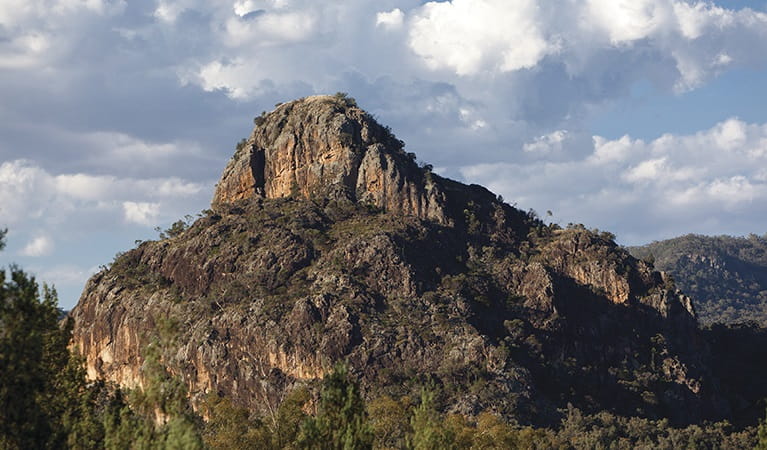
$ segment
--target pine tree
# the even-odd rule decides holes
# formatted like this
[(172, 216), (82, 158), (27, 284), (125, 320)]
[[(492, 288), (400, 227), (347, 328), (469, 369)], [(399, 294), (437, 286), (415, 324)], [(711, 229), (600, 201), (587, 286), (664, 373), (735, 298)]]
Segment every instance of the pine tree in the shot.
[(434, 403), (434, 391), (430, 389), (423, 389), (421, 397), (421, 402), (419, 406), (415, 408), (411, 420), (411, 424), (413, 432), (409, 438), (407, 444), (408, 448), (416, 450), (436, 450), (451, 449), (455, 448), (455, 436), (453, 430), (445, 426), (441, 416), (437, 410)]
[(347, 366), (338, 363), (331, 373), (324, 378), (321, 393), (317, 416), (304, 422), (298, 439), (299, 447), (310, 449), (339, 449), (347, 450), (368, 449), (372, 448), (373, 432), (368, 420), (364, 402), (360, 394), (358, 385), (349, 379)]
[[(57, 306), (58, 299), (55, 289), (44, 285), (40, 288), (34, 277), (28, 275), (16, 266), (10, 266), (10, 280), (5, 270), (0, 270), (0, 449), (29, 448), (97, 448), (103, 440), (103, 427), (100, 419), (96, 416), (95, 399), (99, 392), (96, 386), (88, 386), (82, 360), (68, 350), (72, 327), (71, 319), (60, 321), (61, 313)], [(4, 247), (6, 230), (0, 230), (0, 250)]]
[(85, 448), (92, 447), (103, 438), (103, 429), (94, 414), (94, 391), (87, 386), (81, 360), (71, 354), (67, 347), (70, 340), (72, 325), (70, 321), (59, 322), (61, 313), (57, 306), (56, 290), (43, 284), (42, 291), (33, 277), (13, 265), (10, 269), (10, 280), (6, 281), (6, 271), (0, 271), (0, 448), (62, 447)]
[(50, 298), (40, 301), (37, 282), (15, 266), (10, 268), (11, 279), (6, 282), (6, 271), (0, 271), (0, 445), (5, 448), (43, 447), (54, 430), (41, 399), (50, 388), (50, 381), (47, 376), (55, 362), (48, 362), (48, 368), (44, 357), (52, 335), (56, 333), (56, 307), (50, 304)]

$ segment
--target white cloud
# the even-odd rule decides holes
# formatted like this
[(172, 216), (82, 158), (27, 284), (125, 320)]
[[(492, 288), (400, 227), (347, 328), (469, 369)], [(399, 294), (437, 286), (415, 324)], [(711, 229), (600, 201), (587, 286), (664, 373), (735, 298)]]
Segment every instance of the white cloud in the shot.
[(306, 12), (299, 12), (267, 12), (250, 19), (243, 17), (233, 17), (227, 20), (225, 27), (226, 33), (225, 44), (235, 47), (244, 45), (255, 46), (268, 46), (289, 44), (307, 40), (315, 33), (316, 18)]
[(196, 183), (172, 177), (142, 179), (101, 176), (80, 173), (54, 175), (28, 161), (16, 160), (0, 164), (0, 210), (5, 223), (12, 226), (30, 220), (43, 220), (49, 223), (59, 223), (63, 221), (78, 220), (77, 216), (88, 211), (99, 211), (103, 215), (124, 216), (130, 222), (148, 225), (150, 220), (177, 217), (186, 213), (175, 204), (189, 198), (198, 203), (200, 195), (209, 196), (210, 187), (201, 183)]
[(124, 5), (122, 1), (82, 0), (4, 0), (0, 5), (0, 23), (7, 27), (18, 25), (22, 22), (48, 17), (57, 18), (72, 14), (82, 13), (83, 11), (101, 14), (112, 12), (122, 9)]
[(736, 119), (730, 119), (718, 125), (710, 134), (715, 141), (716, 145), (723, 150), (728, 151), (735, 150), (744, 146), (747, 137), (746, 134), (746, 124)]
[(666, 0), (587, 0), (585, 13), (587, 24), (603, 30), (609, 37), (611, 44), (620, 45), (648, 37), (663, 29), (668, 28), (673, 22), (674, 15), (673, 2)]
[[(8, 250), (0, 253), (0, 259), (16, 255), (34, 260), (20, 261), (26, 269), (39, 274), (42, 281), (55, 283), (60, 289), (62, 304), (65, 308), (71, 308), (92, 269), (82, 269), (107, 263), (115, 252), (129, 248), (137, 238), (152, 238), (151, 228), (157, 225), (162, 226), (208, 206), (214, 182), (200, 183), (172, 177), (158, 178), (139, 178), (81, 173), (54, 174), (30, 161), (13, 160), (0, 163), (0, 227), (9, 229)], [(5, 265), (12, 260), (4, 259)]]
[(153, 14), (158, 20), (171, 23), (175, 22), (180, 13), (183, 11), (183, 7), (179, 3), (167, 2), (159, 2)]
[[(648, 142), (631, 139), (628, 135), (614, 141), (595, 136), (590, 153), (580, 157), (578, 151), (566, 152), (574, 155), (569, 159), (557, 162), (511, 163), (482, 164), (464, 167), (462, 172), (467, 181), (484, 184), (524, 208), (553, 209), (561, 220), (568, 222), (580, 222), (617, 232), (624, 242), (637, 243), (663, 235), (670, 236), (691, 232), (710, 233), (746, 233), (763, 228), (763, 212), (767, 207), (767, 152), (754, 152), (758, 148), (764, 148), (767, 137), (767, 124), (751, 124), (732, 118), (695, 134), (685, 135), (667, 134)], [(573, 144), (566, 134), (561, 143), (566, 148)]]
[(125, 219), (126, 221), (148, 226), (157, 224), (157, 220), (160, 214), (160, 203), (138, 202), (127, 201), (122, 203)]
[(558, 152), (562, 150), (562, 145), (567, 135), (567, 130), (557, 130), (542, 136), (536, 137), (533, 141), (525, 143), (522, 148), (524, 152), (540, 154), (548, 154), (554, 152)]
[(637, 147), (644, 147), (644, 143), (640, 140), (634, 141), (627, 134), (616, 140), (608, 140), (600, 136), (593, 136), (594, 151), (590, 158), (590, 160), (598, 164), (602, 164), (622, 161), (631, 155), (632, 151), (635, 151)]
[(416, 12), (410, 23), (409, 43), (412, 50), (424, 60), (428, 66), (434, 69), (447, 68), (454, 70), (458, 75), (472, 75), (482, 71), (503, 72), (535, 67), (545, 55), (556, 49), (546, 39), (539, 24), (538, 7), (534, 0), (522, 0), (512, 3), (502, 0), (454, 0), (450, 2), (429, 2)]
[(258, 92), (258, 69), (252, 64), (247, 64), (242, 60), (238, 59), (230, 62), (213, 61), (201, 68), (198, 75), (199, 80), (203, 89), (209, 92), (220, 90), (226, 92), (229, 97), (233, 99), (245, 99), (254, 95)]
[[(91, 248), (125, 249), (151, 220), (165, 224), (208, 205), (213, 185), (237, 141), (250, 131), (252, 117), (275, 103), (315, 93), (348, 92), (392, 129), (421, 158), (453, 177), (460, 166), (472, 181), (485, 182), (522, 206), (554, 210), (562, 220), (584, 221), (625, 233), (627, 221), (636, 229), (657, 229), (657, 223), (678, 223), (677, 230), (758, 231), (767, 174), (767, 127), (732, 119), (704, 131), (681, 136), (672, 127), (700, 120), (708, 124), (739, 113), (731, 107), (717, 114), (719, 104), (670, 122), (626, 123), (615, 139), (593, 137), (590, 128), (606, 110), (617, 111), (671, 93), (697, 89), (724, 72), (753, 67), (762, 74), (767, 57), (767, 14), (724, 2), (668, 0), (461, 0), (429, 2), (409, 0), (320, 2), (309, 0), (234, 0), (226, 2), (199, 0), (2, 0), (0, 7), (0, 218), (15, 234), (6, 255), (16, 255), (39, 234), (55, 237), (57, 251), (49, 257), (74, 253), (73, 234)], [(635, 86), (647, 85), (653, 96), (634, 99)], [(742, 112), (751, 121), (764, 121), (751, 105)], [(83, 268), (106, 261), (77, 261)], [(96, 246), (90, 238), (98, 233), (104, 239)], [(647, 134), (673, 132), (652, 140)], [(752, 73), (737, 79), (759, 79)]]
[(398, 7), (392, 10), (387, 12), (381, 12), (377, 13), (376, 18), (376, 26), (381, 26), (388, 29), (397, 29), (403, 26), (404, 19), (404, 14)]
[(99, 0), (4, 0), (0, 5), (0, 69), (12, 69), (16, 70), (36, 68), (44, 68), (73, 48), (72, 36), (80, 33), (77, 29), (79, 25), (121, 12), (125, 6), (122, 0), (105, 1)]
[(53, 284), (57, 287), (66, 286), (73, 286), (81, 289), (89, 277), (98, 271), (98, 267), (85, 268), (69, 264), (57, 264), (49, 268), (38, 271), (38, 278)]
[(114, 177), (106, 176), (95, 176), (84, 174), (64, 174), (52, 177), (53, 182), (57, 193), (70, 198), (82, 200), (98, 200), (103, 199), (109, 195), (108, 193), (113, 187), (117, 181)]
[(33, 257), (37, 257), (49, 255), (53, 250), (54, 244), (51, 238), (45, 235), (41, 235), (34, 238), (21, 250), (20, 254), (26, 256)]
[[(668, 86), (680, 91), (696, 88), (727, 66), (764, 62), (767, 51), (767, 14), (748, 9), (730, 10), (708, 3), (692, 3), (676, 0), (586, 0), (566, 2), (536, 2), (525, 0), (511, 2), (500, 0), (454, 0), (447, 2), (430, 2), (411, 12), (412, 18), (408, 23), (411, 50), (431, 69), (449, 69), (459, 76), (493, 75), (539, 67), (546, 61), (564, 64), (570, 75), (598, 81), (605, 71), (613, 71), (622, 65), (638, 68), (650, 64), (666, 73), (660, 79), (674, 80)], [(609, 56), (611, 66), (604, 66), (598, 61)], [(659, 65), (664, 59), (674, 63)]]

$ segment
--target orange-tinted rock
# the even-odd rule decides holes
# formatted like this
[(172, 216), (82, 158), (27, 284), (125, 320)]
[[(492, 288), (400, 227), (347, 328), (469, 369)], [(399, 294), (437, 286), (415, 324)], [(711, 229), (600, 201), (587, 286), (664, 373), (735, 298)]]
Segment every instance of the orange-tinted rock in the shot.
[[(163, 240), (145, 242), (116, 259), (110, 268), (92, 277), (71, 316), (75, 319), (74, 344), (83, 353), (90, 378), (101, 377), (129, 387), (142, 385), (143, 348), (154, 340), (165, 340), (163, 359), (184, 381), (195, 399), (216, 391), (262, 415), (274, 410), (289, 391), (299, 385), (315, 386), (336, 361), (346, 361), (369, 397), (390, 393), (417, 395), (421, 386), (408, 382), (418, 377), (452, 387), (444, 402), (451, 411), (469, 415), (485, 410), (524, 420), (548, 420), (546, 414), (571, 402), (584, 406), (607, 405), (613, 412), (659, 416), (674, 405), (682, 422), (718, 414), (716, 394), (690, 300), (679, 293), (671, 281), (615, 244), (609, 236), (577, 226), (562, 230), (504, 203), (485, 188), (451, 181), (418, 167), (390, 132), (342, 96), (322, 96), (290, 102), (257, 119), (257, 127), (228, 163), (214, 196), (213, 209), (183, 232)], [(173, 327), (174, 336), (162, 338)]]
[(283, 104), (270, 113), (257, 119), (258, 124), (244, 146), (237, 151), (225, 169), (214, 195), (213, 203), (214, 209), (241, 199), (257, 196), (272, 198), (295, 196), (311, 199), (325, 198), (350, 200), (374, 205), (388, 212), (410, 215), (444, 224), (451, 222), (445, 211), (445, 195), (428, 170), (419, 168), (411, 155), (403, 151), (401, 142), (365, 112), (343, 97), (333, 96), (314, 96)]

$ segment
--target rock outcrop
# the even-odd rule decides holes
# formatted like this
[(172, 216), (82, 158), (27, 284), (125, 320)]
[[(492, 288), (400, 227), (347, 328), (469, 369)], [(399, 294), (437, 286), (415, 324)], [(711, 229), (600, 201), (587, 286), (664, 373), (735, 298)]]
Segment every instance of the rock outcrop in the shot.
[(213, 203), (214, 207), (253, 197), (278, 198), (298, 195), (306, 199), (341, 198), (374, 205), (389, 212), (407, 214), (445, 224), (451, 223), (445, 212), (445, 194), (429, 175), (415, 164), (413, 155), (404, 152), (402, 143), (351, 100), (342, 96), (315, 96), (280, 105), (270, 114), (256, 118), (257, 125), (251, 136), (243, 143), (227, 166), (215, 192)]
[(75, 320), (74, 343), (84, 354), (89, 374), (129, 386), (142, 385), (143, 347), (154, 340), (164, 345), (164, 362), (186, 382), (194, 398), (214, 391), (256, 411), (266, 412), (298, 385), (314, 387), (336, 360), (347, 361), (367, 396), (417, 394), (424, 384), (437, 383), (444, 394), (445, 409), (471, 415), (487, 409), (522, 422), (556, 422), (558, 409), (571, 403), (585, 410), (606, 410), (650, 417), (668, 417), (685, 423), (726, 413), (708, 368), (708, 349), (700, 337), (690, 301), (674, 288), (673, 283), (617, 246), (609, 235), (592, 232), (580, 226), (561, 229), (503, 203), (483, 187), (459, 184), (418, 167), (392, 134), (344, 97), (311, 97), (282, 105), (257, 120), (257, 127), (228, 164), (215, 193), (213, 209), (183, 231), (158, 241), (143, 242), (90, 280), (72, 316)]

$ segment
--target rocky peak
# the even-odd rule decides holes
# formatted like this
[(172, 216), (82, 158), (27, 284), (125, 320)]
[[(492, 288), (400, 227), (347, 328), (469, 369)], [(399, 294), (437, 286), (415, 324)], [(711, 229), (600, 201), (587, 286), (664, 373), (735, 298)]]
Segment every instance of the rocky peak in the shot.
[(674, 420), (691, 421), (723, 412), (690, 301), (675, 289), (672, 282), (616, 245), (611, 235), (576, 226), (563, 229), (504, 203), (487, 189), (444, 179), (417, 165), (398, 139), (344, 96), (319, 96), (289, 102), (258, 118), (252, 135), (242, 143), (224, 171), (213, 200), (213, 208), (179, 234), (144, 243), (117, 258), (110, 267), (92, 277), (71, 315), (74, 319), (73, 344), (83, 352), (89, 375), (132, 387), (142, 383), (143, 347), (169, 333), (163, 359), (183, 378), (193, 399), (215, 391), (257, 412), (273, 411), (288, 392), (299, 386), (315, 386), (335, 361), (347, 361), (369, 399), (384, 395), (418, 395), (420, 383), (435, 379), (445, 390), (448, 410), (473, 416), (486, 409), (522, 421), (557, 421), (555, 411), (571, 402), (579, 407), (658, 417), (672, 407), (683, 413)]
[(226, 167), (214, 195), (213, 204), (214, 209), (242, 199), (260, 196), (265, 198), (298, 197), (309, 199), (343, 199), (374, 205), (388, 212), (406, 214), (448, 225), (452, 222), (446, 211), (445, 192), (428, 169), (420, 169), (414, 160), (414, 155), (404, 152), (402, 143), (385, 127), (377, 123), (372, 116), (356, 106), (354, 100), (340, 94), (333, 96), (312, 96), (279, 105), (274, 111), (256, 118), (256, 125), (250, 137), (241, 145)]

